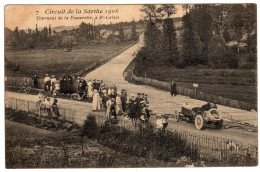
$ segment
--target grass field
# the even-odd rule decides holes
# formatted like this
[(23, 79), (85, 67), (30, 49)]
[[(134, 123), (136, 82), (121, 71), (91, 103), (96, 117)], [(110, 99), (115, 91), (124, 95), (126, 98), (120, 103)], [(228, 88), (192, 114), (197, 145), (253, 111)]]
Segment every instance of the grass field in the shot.
[(174, 80), (179, 85), (188, 88), (193, 88), (193, 83), (200, 84), (197, 90), (206, 93), (224, 97), (230, 99), (242, 101), (250, 103), (257, 103), (257, 81), (256, 70), (249, 70), (227, 69), (203, 69), (191, 68), (179, 69), (167, 67), (163, 67), (163, 71), (161, 67), (156, 67), (154, 68), (149, 68), (146, 74), (148, 78), (156, 79), (162, 81), (170, 81)]
[[(11, 51), (6, 49), (5, 52), (5, 76), (25, 76), (32, 77), (35, 73), (42, 78), (46, 73), (50, 74), (54, 74), (58, 77), (62, 76), (64, 73), (67, 74), (77, 73), (79, 71), (91, 65), (99, 65), (102, 61), (116, 52), (131, 44), (133, 42), (125, 42), (118, 44), (111, 43), (107, 43), (92, 45), (87, 45), (73, 49), (72, 52), (66, 52), (61, 49), (50, 49), (44, 50), (40, 49), (26, 50)], [(17, 71), (15, 71), (15, 66), (19, 64), (21, 68)]]

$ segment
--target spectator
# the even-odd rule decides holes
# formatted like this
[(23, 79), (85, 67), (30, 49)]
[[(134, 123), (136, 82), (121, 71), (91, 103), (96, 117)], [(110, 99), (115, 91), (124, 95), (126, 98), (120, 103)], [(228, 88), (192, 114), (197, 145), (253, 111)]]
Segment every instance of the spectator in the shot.
[(57, 82), (55, 76), (56, 75), (52, 75), (50, 80), (51, 84), (51, 91), (54, 92), (55, 88), (55, 83)]
[(137, 105), (135, 101), (135, 97), (132, 93), (131, 96), (129, 100), (128, 109), (129, 118), (133, 121), (132, 122), (135, 120), (136, 112), (136, 107)]
[(125, 89), (122, 89), (121, 93), (121, 97), (122, 107), (123, 112), (125, 112), (127, 107), (126, 108), (127, 104), (127, 93)]
[(58, 102), (58, 101), (55, 97), (53, 104), (52, 105), (52, 109), (55, 116), (54, 115), (54, 119), (55, 117), (56, 119), (60, 117), (59, 109), (57, 104)]
[(94, 111), (100, 110), (101, 108), (101, 99), (99, 94), (95, 88), (93, 96), (92, 109)]
[(114, 89), (111, 90), (110, 98), (112, 98), (116, 99), (116, 93)]
[(51, 118), (51, 105), (52, 107), (49, 96), (45, 101), (44, 103), (45, 107), (46, 110), (49, 118)]
[(173, 81), (172, 80), (171, 87), (171, 94), (172, 96), (176, 96), (177, 94), (177, 86), (175, 82)]
[(110, 111), (111, 107), (110, 109), (112, 103), (111, 99), (108, 99), (106, 102), (106, 120), (110, 120), (111, 116), (110, 115)]
[(136, 99), (135, 97), (136, 107), (136, 112), (135, 117), (136, 119), (140, 118), (141, 110), (141, 106), (142, 108), (140, 101), (141, 103), (141, 99), (140, 95), (142, 94), (138, 93)]
[(72, 89), (73, 91), (73, 78), (70, 74), (67, 78), (67, 88), (66, 86), (67, 90), (66, 88), (67, 95), (68, 93), (71, 94), (73, 93)]
[(38, 86), (38, 78), (40, 78), (36, 75), (35, 74), (33, 78), (32, 78), (34, 86), (34, 88), (38, 88), (36, 89), (40, 88)]
[(92, 102), (93, 93), (93, 89), (92, 82), (89, 78), (87, 85), (88, 85), (88, 93), (87, 91), (88, 102)]
[(165, 130), (168, 125), (168, 123), (166, 117), (165, 117), (161, 114), (159, 114), (158, 113), (156, 122), (157, 128), (159, 131), (159, 132), (164, 133), (165, 133)]
[(116, 119), (117, 118), (116, 111), (115, 99), (113, 98), (111, 98), (110, 112), (110, 117)]
[(43, 103), (44, 101), (44, 97), (42, 91), (39, 91), (38, 98), (38, 103)]
[(121, 97), (121, 93), (118, 93), (116, 99), (116, 114), (118, 115), (122, 113), (122, 104)]
[(146, 103), (148, 102), (145, 101), (143, 101), (141, 102), (142, 106), (141, 115), (145, 115), (149, 121), (150, 115), (150, 111), (149, 113), (148, 107)]
[(49, 80), (51, 80), (48, 74), (47, 73), (44, 79), (44, 91), (50, 91), (51, 81)]

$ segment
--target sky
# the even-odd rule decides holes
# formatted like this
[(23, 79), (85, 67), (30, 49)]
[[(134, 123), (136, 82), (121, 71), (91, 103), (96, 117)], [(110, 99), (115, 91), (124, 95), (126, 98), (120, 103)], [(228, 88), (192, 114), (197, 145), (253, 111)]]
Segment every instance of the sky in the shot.
[[(5, 26), (12, 30), (14, 30), (17, 25), (19, 29), (27, 29), (29, 28), (34, 29), (37, 23), (38, 28), (42, 28), (51, 24), (52, 27), (61, 26), (78, 26), (81, 22), (90, 23), (94, 24), (94, 17), (95, 19), (95, 24), (105, 24), (122, 22), (126, 21), (139, 20), (141, 19), (143, 14), (140, 10), (142, 7), (142, 5), (6, 5), (5, 8)], [(184, 14), (181, 6), (179, 3), (176, 7), (178, 9), (176, 14), (172, 17), (180, 17)], [(100, 13), (95, 13), (89, 10), (96, 10), (98, 9)], [(52, 17), (51, 20), (48, 20), (44, 17)], [(69, 17), (66, 20), (65, 17)], [(82, 16), (84, 18), (78, 18)]]

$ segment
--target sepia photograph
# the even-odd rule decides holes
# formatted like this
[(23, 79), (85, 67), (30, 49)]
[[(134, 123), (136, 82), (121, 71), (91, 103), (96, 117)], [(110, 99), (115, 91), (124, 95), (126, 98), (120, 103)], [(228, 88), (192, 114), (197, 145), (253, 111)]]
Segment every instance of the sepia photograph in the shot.
[(257, 4), (253, 3), (161, 4), (100, 4), (92, 5), (60, 4), (52, 5), (28, 4), (24, 5), (6, 4), (4, 10), (4, 103), (3, 109), (5, 154), (5, 169), (74, 168), (110, 168), (221, 167), (254, 167), (258, 165), (257, 41)]

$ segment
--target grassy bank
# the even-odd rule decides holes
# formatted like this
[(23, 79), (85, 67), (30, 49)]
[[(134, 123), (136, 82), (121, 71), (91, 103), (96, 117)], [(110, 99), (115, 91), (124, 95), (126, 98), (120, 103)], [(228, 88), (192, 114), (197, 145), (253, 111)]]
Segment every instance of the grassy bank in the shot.
[[(255, 104), (257, 101), (257, 87), (256, 70), (240, 69), (200, 69), (196, 67), (190, 68), (181, 69), (177, 69), (173, 67), (167, 67), (163, 66), (165, 67), (160, 67), (148, 68), (146, 72), (146, 77), (159, 80), (164, 81), (170, 82), (174, 80), (177, 84), (177, 85), (193, 89), (193, 83), (199, 84), (198, 91), (202, 91), (202, 92), (219, 96), (235, 100), (243, 101), (249, 103)], [(142, 73), (137, 73), (137, 76), (145, 76), (144, 72)]]
[[(106, 43), (100, 44), (88, 45), (77, 47), (70, 52), (66, 52), (61, 49), (48, 49), (44, 50), (40, 49), (26, 50), (20, 50), (16, 51), (6, 50), (5, 53), (5, 76), (23, 76), (32, 77), (35, 73), (39, 76), (44, 76), (45, 73), (54, 74), (58, 77), (62, 76), (64, 73), (69, 74), (76, 73), (81, 70), (88, 66), (97, 65), (105, 59), (120, 50), (126, 47), (133, 42), (123, 42), (119, 44), (113, 43)], [(19, 70), (17, 70), (17, 65), (20, 65)]]

